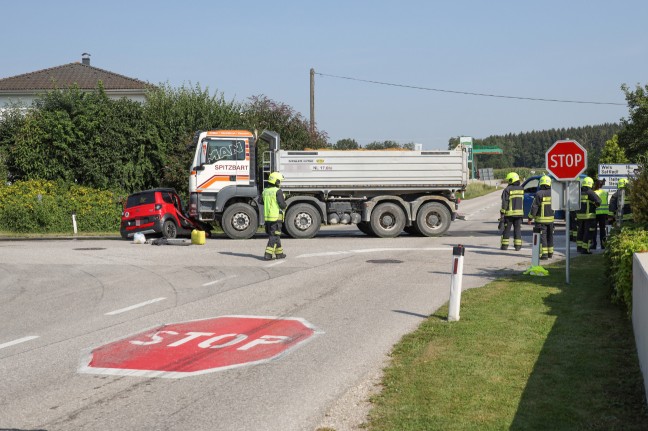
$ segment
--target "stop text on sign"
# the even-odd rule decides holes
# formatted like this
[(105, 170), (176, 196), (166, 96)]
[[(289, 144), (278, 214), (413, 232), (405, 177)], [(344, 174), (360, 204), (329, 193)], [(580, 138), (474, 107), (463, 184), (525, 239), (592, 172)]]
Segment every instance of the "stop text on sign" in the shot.
[(583, 154), (551, 154), (549, 157), (550, 163), (549, 168), (576, 167), (582, 165), (584, 161)]
[[(248, 339), (249, 335), (232, 333), (216, 335), (214, 332), (188, 332), (182, 335), (175, 331), (158, 331), (148, 336), (149, 340), (130, 340), (129, 343), (140, 346), (148, 346), (162, 343), (162, 346), (173, 348), (178, 347), (190, 342), (195, 343), (198, 348), (205, 349), (209, 348), (216, 349), (220, 349), (240, 344)], [(260, 345), (279, 343), (286, 341), (290, 337), (281, 335), (267, 335), (267, 334), (251, 340), (235, 349), (243, 352)], [(174, 339), (177, 341), (168, 342)], [(181, 337), (176, 336), (181, 335)]]

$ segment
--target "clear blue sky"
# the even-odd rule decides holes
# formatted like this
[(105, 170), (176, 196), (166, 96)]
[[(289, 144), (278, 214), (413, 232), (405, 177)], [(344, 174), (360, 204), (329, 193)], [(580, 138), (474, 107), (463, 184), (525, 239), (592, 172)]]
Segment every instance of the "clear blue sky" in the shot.
[(423, 143), (425, 148), (445, 148), (450, 137), (462, 135), (484, 138), (490, 135), (616, 122), (628, 114), (620, 85), (648, 84), (648, 2), (644, 0), (454, 1), (307, 1), (131, 1), (115, 0), (111, 2), (7, 0), (0, 2), (0, 79), (80, 60), (82, 52), (91, 52), (91, 65), (152, 83), (199, 84), (230, 99), (245, 101), (249, 96), (262, 94), (289, 105), (309, 119), (309, 71), (402, 85), (457, 91), (526, 97), (621, 103), (622, 106), (540, 102), (445, 93), (316, 76), (315, 94), (317, 128), (327, 132), (331, 142), (350, 137), (362, 144), (385, 140)]

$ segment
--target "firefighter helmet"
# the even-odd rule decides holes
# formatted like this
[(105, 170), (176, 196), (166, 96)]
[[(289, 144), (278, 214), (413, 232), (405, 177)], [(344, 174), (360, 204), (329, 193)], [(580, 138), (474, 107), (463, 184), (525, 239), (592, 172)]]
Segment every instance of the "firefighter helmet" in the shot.
[(627, 188), (626, 187), (628, 183), (628, 180), (625, 178), (621, 178), (618, 180), (618, 184), (617, 186), (619, 189), (623, 188)]
[(277, 181), (281, 182), (284, 178), (282, 174), (278, 172), (273, 172), (269, 175), (268, 179), (268, 183), (273, 184), (271, 185), (276, 185)]
[(509, 172), (511, 173), (507, 174), (506, 179), (509, 184), (511, 184), (517, 181), (519, 181), (519, 176), (518, 174), (514, 172)]
[(588, 177), (583, 178), (582, 182), (582, 186), (585, 187), (590, 187), (590, 189), (593, 185), (593, 180), (591, 177), (587, 176)]
[(549, 176), (545, 175), (543, 175), (539, 180), (539, 186), (551, 186), (551, 179)]

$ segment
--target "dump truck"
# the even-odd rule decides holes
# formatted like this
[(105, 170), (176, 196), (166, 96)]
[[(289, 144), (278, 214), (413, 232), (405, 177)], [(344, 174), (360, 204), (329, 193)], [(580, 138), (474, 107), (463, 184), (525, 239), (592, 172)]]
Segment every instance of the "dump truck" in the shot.
[(461, 146), (449, 151), (435, 150), (308, 150), (298, 151), (281, 149), (280, 136), (276, 132), (264, 131), (259, 135), (246, 130), (213, 130), (196, 132), (193, 141), (194, 154), (189, 181), (189, 216), (206, 223), (218, 223), (230, 239), (250, 239), (263, 223), (263, 206), (259, 197), (267, 183), (267, 176), (274, 171), (280, 171), (285, 179), (280, 183), (286, 198), (287, 207), (284, 214), (284, 232), (292, 238), (310, 238), (316, 235), (323, 225), (354, 224), (366, 235), (382, 237), (396, 237), (404, 231), (411, 234), (427, 236), (439, 236), (446, 232), (456, 218), (460, 193), (466, 188), (468, 181), (467, 151)]

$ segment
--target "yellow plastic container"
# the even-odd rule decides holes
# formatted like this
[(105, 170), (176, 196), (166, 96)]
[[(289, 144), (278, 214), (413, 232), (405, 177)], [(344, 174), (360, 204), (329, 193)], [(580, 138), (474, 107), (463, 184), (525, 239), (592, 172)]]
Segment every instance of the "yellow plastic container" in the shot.
[(204, 245), (205, 243), (205, 232), (197, 229), (194, 229), (191, 233), (191, 243), (197, 245)]

